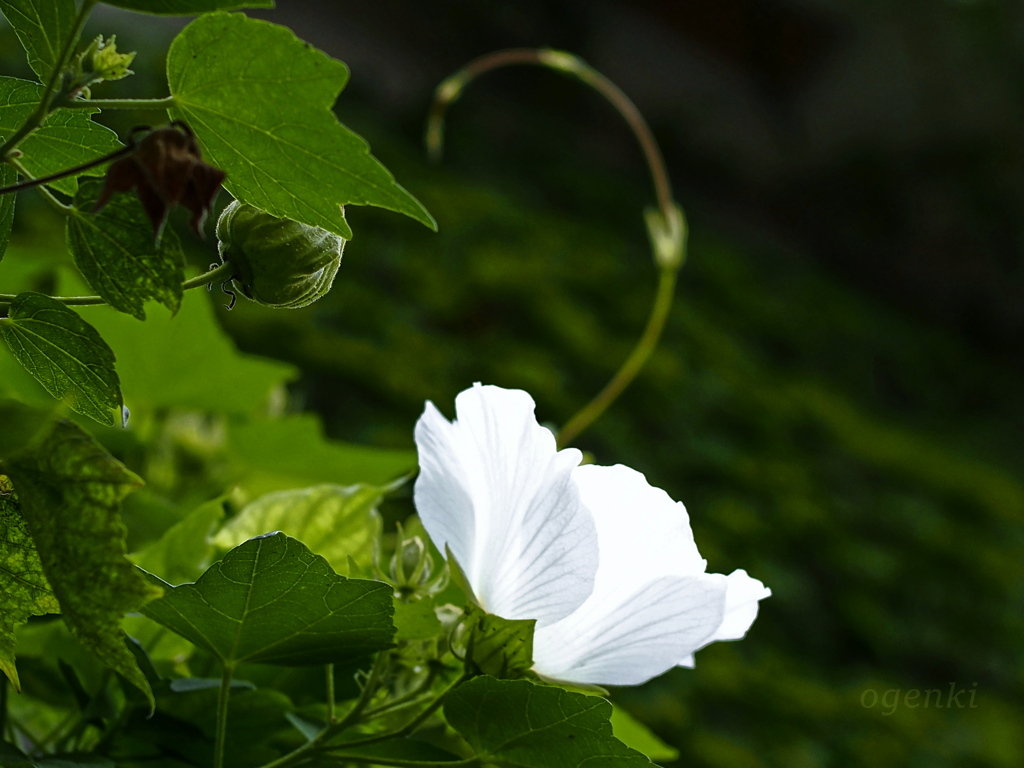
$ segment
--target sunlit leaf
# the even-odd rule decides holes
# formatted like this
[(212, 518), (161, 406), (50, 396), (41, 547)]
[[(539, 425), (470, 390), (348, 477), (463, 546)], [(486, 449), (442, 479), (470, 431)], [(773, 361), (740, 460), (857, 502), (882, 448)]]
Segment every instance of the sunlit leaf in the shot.
[(351, 444), (326, 439), (318, 418), (310, 415), (298, 415), (283, 419), (254, 421), (233, 427), (229, 435), (229, 444), (238, 461), (248, 472), (242, 482), (253, 491), (263, 491), (321, 483), (385, 485), (415, 469), (417, 460), (415, 451), (386, 449)]
[(152, 311), (144, 324), (103, 307), (81, 307), (81, 313), (101, 334), (118, 356), (118, 372), (131, 409), (144, 405), (151, 408), (177, 407), (232, 414), (251, 413), (266, 409), (272, 393), (297, 374), (291, 365), (240, 353), (217, 323), (206, 292), (191, 291), (186, 293), (179, 312), (172, 317), (162, 311)]
[(59, 612), (59, 604), (44, 574), (38, 553), (16, 502), (0, 486), (0, 593), (3, 601), (0, 605), (0, 669), (20, 691), (20, 686), (15, 664), (15, 647), (14, 630), (16, 626), (25, 622), (29, 616)]
[(533, 666), (533, 638), (536, 620), (510, 620), (489, 614), (472, 605), (467, 611), (467, 639), (466, 656), (481, 673), (500, 678), (512, 678), (521, 677)]
[(383, 583), (342, 577), (333, 572), (323, 558), (314, 554), (300, 542), (280, 533), (253, 538), (232, 550), (194, 583), (167, 588), (164, 597), (145, 606), (142, 613), (209, 651), (230, 666), (246, 660), (293, 667), (343, 661), (389, 647), (393, 636), (391, 588)]
[(428, 598), (409, 602), (395, 601), (395, 610), (394, 621), (396, 628), (396, 639), (412, 641), (429, 639), (438, 636), (441, 632), (441, 624), (434, 610), (434, 601)]
[(0, 0), (0, 10), (10, 23), (26, 51), (29, 65), (39, 78), (41, 82), (45, 82), (56, 65), (65, 45), (72, 33), (77, 10), (74, 0)]
[(665, 743), (660, 739), (643, 724), (634, 718), (619, 706), (613, 704), (610, 720), (614, 736), (628, 746), (647, 756), (653, 761), (670, 761), (679, 758), (679, 751)]
[(464, 737), (485, 762), (517, 768), (636, 768), (652, 765), (645, 756), (627, 747), (614, 737), (609, 719), (612, 711), (610, 703), (602, 698), (569, 692), (559, 688), (534, 684), (525, 680), (499, 680), (484, 676), (465, 682), (446, 697), (444, 711), (449, 724)]
[(168, 81), (175, 105), (170, 114), (185, 121), (195, 133), (209, 162), (227, 172), (225, 187), (238, 199), (278, 216), (326, 229), (350, 240), (352, 233), (339, 207), (346, 204), (372, 205), (403, 213), (433, 228), (432, 217), (369, 152), (367, 142), (338, 122), (331, 109), (348, 78), (348, 67), (296, 38), (289, 29), (237, 14), (204, 15), (192, 23), (174, 40), (167, 57)]
[(159, 15), (193, 15), (218, 10), (231, 10), (243, 8), (274, 8), (274, 0), (104, 0), (105, 4), (136, 11)]
[(93, 289), (114, 308), (145, 320), (144, 304), (149, 299), (158, 300), (174, 313), (181, 304), (184, 258), (180, 243), (172, 229), (165, 229), (158, 244), (154, 242), (153, 230), (140, 201), (128, 194), (117, 194), (102, 210), (94, 214), (90, 212), (101, 189), (100, 182), (91, 181), (83, 184), (75, 198), (75, 208), (68, 217), (67, 230), (68, 243), (76, 264)]
[[(19, 161), (33, 177), (41, 177), (82, 164), (118, 149), (122, 145), (111, 130), (92, 121), (89, 116), (98, 113), (98, 109), (83, 108), (79, 109), (60, 109), (50, 114), (43, 125), (19, 144), (18, 148), (23, 154)], [(0, 138), (5, 138), (17, 130), (38, 106), (43, 87), (37, 83), (10, 77), (0, 77)], [(51, 186), (72, 196), (78, 187), (73, 177), (53, 182)], [(99, 175), (104, 172), (102, 167), (84, 172), (93, 175)]]
[(44, 294), (28, 292), (17, 296), (10, 306), (8, 318), (0, 319), (0, 332), (15, 358), (54, 398), (64, 399), (70, 408), (105, 425), (112, 425), (123, 404), (113, 353), (94, 328), (84, 321), (74, 310)]
[(165, 531), (161, 538), (141, 550), (130, 555), (130, 559), (138, 566), (171, 584), (179, 584), (195, 580), (210, 563), (214, 550), (210, 537), (224, 516), (223, 499), (215, 499), (198, 506), (188, 515)]
[(225, 548), (233, 547), (250, 538), (273, 531), (280, 531), (301, 541), (314, 552), (324, 557), (336, 572), (348, 574), (350, 556), (363, 570), (372, 566), (373, 548), (381, 529), (381, 522), (376, 510), (386, 490), (374, 486), (358, 485), (354, 486), (321, 485), (302, 489), (281, 491), (266, 495), (249, 504), (226, 524), (213, 540), (216, 545)]
[(5, 463), (21, 506), (22, 515), (37, 548), (43, 571), (58, 601), (63, 619), (79, 641), (151, 698), (148, 683), (124, 644), (120, 624), (123, 615), (160, 594), (125, 557), (125, 529), (119, 514), (120, 499), (142, 482), (74, 423), (61, 421), (42, 442)]

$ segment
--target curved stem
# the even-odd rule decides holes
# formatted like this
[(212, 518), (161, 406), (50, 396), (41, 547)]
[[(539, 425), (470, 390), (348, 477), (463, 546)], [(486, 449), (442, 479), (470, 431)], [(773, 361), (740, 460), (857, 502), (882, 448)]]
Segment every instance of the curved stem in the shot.
[(217, 713), (214, 754), (214, 768), (223, 768), (228, 706), (231, 685), (234, 669), (233, 665), (225, 664), (222, 672), (221, 683), (218, 694)]
[[(235, 271), (232, 264), (225, 262), (206, 272), (183, 282), (182, 289), (187, 290), (205, 286), (219, 279), (229, 280)], [(70, 306), (100, 305), (108, 303), (103, 297), (94, 295), (88, 296), (55, 296), (50, 298)], [(0, 294), (0, 307), (11, 303), (16, 298), (17, 294)]]
[(544, 66), (573, 76), (602, 94), (626, 121), (639, 143), (652, 178), (658, 209), (647, 213), (646, 220), (654, 260), (659, 268), (658, 286), (646, 327), (633, 350), (609, 383), (588, 403), (568, 421), (558, 435), (558, 446), (563, 447), (599, 418), (609, 406), (635, 378), (656, 346), (671, 308), (677, 273), (684, 260), (686, 228), (682, 211), (672, 198), (671, 185), (663, 157), (651, 130), (635, 105), (618, 86), (577, 57), (559, 50), (508, 49), (480, 57), (442, 82), (437, 88), (428, 118), (425, 138), (428, 154), (435, 160), (440, 158), (444, 139), (444, 120), (447, 107), (457, 99), (468, 83), (487, 72), (504, 66), (522, 64)]
[(588, 426), (598, 419), (608, 407), (634, 379), (655, 349), (668, 316), (673, 300), (677, 271), (670, 268), (664, 268), (660, 270), (656, 296), (644, 331), (630, 355), (604, 388), (569, 420), (557, 434), (557, 445), (560, 450), (573, 440)]

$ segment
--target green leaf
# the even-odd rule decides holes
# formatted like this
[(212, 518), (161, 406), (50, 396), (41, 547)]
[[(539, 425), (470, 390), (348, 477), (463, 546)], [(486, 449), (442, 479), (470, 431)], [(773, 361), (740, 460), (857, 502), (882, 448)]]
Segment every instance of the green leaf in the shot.
[(445, 698), (444, 711), (449, 724), (462, 735), (484, 761), (517, 768), (639, 768), (652, 765), (646, 757), (624, 745), (614, 737), (609, 719), (612, 712), (611, 704), (602, 698), (574, 693), (558, 688), (534, 684), (526, 680), (498, 680), (486, 676), (476, 678), (458, 687)]
[(394, 622), (397, 628), (396, 635), (397, 640), (411, 641), (431, 639), (441, 634), (442, 626), (434, 610), (434, 600), (427, 598), (411, 602), (395, 601), (395, 609)]
[(273, 393), (298, 374), (291, 365), (240, 353), (217, 323), (205, 292), (191, 291), (186, 293), (179, 312), (172, 317), (163, 311), (152, 312), (144, 325), (104, 307), (82, 307), (80, 313), (96, 327), (117, 354), (119, 375), (125, 392), (129, 393), (128, 406), (134, 410), (138, 407), (160, 408), (177, 407), (229, 414), (245, 414), (267, 410)]
[(465, 655), (467, 663), (471, 662), (483, 674), (505, 679), (522, 677), (533, 667), (533, 639), (536, 620), (509, 620), (489, 614), (473, 605), (467, 609), (468, 637)]
[(381, 521), (376, 509), (387, 489), (364, 485), (346, 486), (324, 484), (304, 489), (280, 491), (266, 495), (247, 505), (239, 514), (232, 518), (214, 538), (214, 544), (223, 548), (230, 548), (256, 536), (273, 531), (280, 531), (301, 541), (314, 552), (324, 557), (336, 572), (349, 575), (349, 556), (364, 570), (372, 567), (373, 549), (381, 530)]
[(65, 400), (73, 410), (108, 426), (115, 423), (114, 413), (120, 416), (123, 404), (113, 353), (94, 328), (86, 322), (72, 309), (44, 294), (26, 292), (17, 296), (10, 306), (8, 319), (0, 319), (0, 332), (15, 358), (53, 397)]
[[(13, 225), (16, 194), (0, 194), (0, 261), (2, 261), (8, 245)], [(17, 175), (13, 168), (4, 163), (0, 163), (0, 187), (12, 185), (17, 182)]]
[(0, 457), (0, 461), (20, 451), (27, 446), (35, 439), (43, 436), (43, 432), (52, 417), (47, 411), (33, 408), (15, 400), (0, 398)]
[(21, 507), (22, 515), (38, 551), (44, 573), (59, 602), (62, 616), (76, 638), (111, 668), (123, 675), (153, 702), (148, 683), (124, 643), (119, 623), (126, 612), (137, 610), (142, 604), (160, 594), (125, 557), (125, 529), (118, 510), (121, 499), (142, 482), (74, 423), (61, 420), (43, 441), (5, 464)]
[(243, 8), (275, 8), (274, 0), (104, 0), (105, 4), (136, 11), (157, 15), (194, 15), (219, 10), (233, 10)]
[[(112, 152), (122, 146), (113, 131), (92, 121), (89, 116), (99, 113), (99, 109), (84, 108), (80, 109), (60, 109), (50, 114), (43, 125), (18, 145), (23, 155), (19, 161), (33, 177), (41, 177), (85, 163)], [(38, 106), (44, 88), (37, 83), (10, 77), (0, 77), (0, 138), (8, 136), (18, 129)], [(68, 195), (73, 195), (78, 188), (74, 177), (53, 182), (51, 186)], [(89, 175), (101, 175), (104, 171), (101, 167), (83, 172)]]
[(195, 19), (172, 43), (167, 58), (168, 83), (176, 104), (171, 114), (191, 125), (209, 162), (227, 172), (225, 187), (240, 200), (279, 216), (326, 229), (348, 239), (353, 235), (339, 207), (346, 204), (373, 205), (405, 214), (435, 229), (437, 225), (424, 207), (393, 179), (389, 171), (370, 154), (366, 141), (338, 122), (331, 109), (348, 78), (348, 67), (296, 38), (289, 29), (236, 14), (217, 13)]
[(614, 736), (629, 747), (638, 751), (647, 756), (653, 761), (671, 761), (679, 758), (679, 751), (663, 742), (643, 724), (634, 718), (619, 706), (612, 704), (612, 714), (610, 719)]
[(4, 672), (16, 689), (20, 690), (20, 684), (15, 664), (15, 647), (14, 630), (16, 626), (25, 622), (29, 616), (60, 612), (59, 604), (44, 574), (37, 550), (15, 500), (0, 488), (0, 593), (3, 597), (0, 607), (0, 671)]
[(29, 65), (39, 78), (44, 83), (57, 64), (64, 47), (72, 33), (77, 12), (75, 0), (0, 0), (0, 10), (10, 23), (26, 51)]
[(391, 588), (383, 583), (345, 578), (334, 573), (323, 558), (314, 554), (300, 542), (279, 532), (249, 540), (225, 555), (224, 559), (210, 568), (196, 583), (166, 588), (164, 597), (145, 606), (142, 613), (216, 655), (226, 666), (245, 661), (291, 666), (303, 666), (344, 661), (390, 647), (393, 634)]
[(278, 420), (260, 420), (233, 427), (229, 435), (230, 448), (237, 458), (249, 471), (243, 481), (248, 490), (271, 490), (325, 482), (348, 484), (365, 483), (373, 485), (384, 485), (416, 468), (417, 457), (414, 451), (386, 449), (351, 444), (325, 439), (319, 420), (313, 415), (300, 415)]
[(141, 320), (145, 319), (144, 303), (149, 299), (156, 299), (175, 313), (181, 304), (184, 259), (179, 240), (171, 228), (165, 228), (159, 243), (155, 243), (152, 225), (138, 199), (126, 193), (116, 194), (99, 213), (90, 213), (102, 187), (99, 181), (91, 181), (83, 184), (75, 198), (75, 206), (67, 221), (68, 244), (79, 270), (96, 292), (113, 307)]
[(156, 541), (139, 551), (130, 555), (130, 559), (138, 566), (172, 584), (178, 584), (194, 581), (210, 563), (214, 552), (210, 536), (224, 517), (223, 498), (218, 498), (200, 505), (184, 518), (172, 526)]

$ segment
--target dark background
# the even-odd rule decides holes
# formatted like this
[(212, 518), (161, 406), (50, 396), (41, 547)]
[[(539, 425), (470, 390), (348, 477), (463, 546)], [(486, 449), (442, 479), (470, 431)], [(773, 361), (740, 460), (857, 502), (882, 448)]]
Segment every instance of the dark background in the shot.
[[(601, 463), (627, 463), (686, 504), (710, 571), (745, 568), (774, 590), (746, 640), (702, 649), (695, 670), (675, 670), (643, 687), (614, 691), (614, 698), (682, 752), (674, 766), (1020, 766), (1024, 757), (1024, 497), (1021, 377), (1024, 318), (1022, 140), (1024, 4), (1005, 0), (806, 0), (688, 0), (684, 2), (284, 2), (278, 10), (251, 14), (277, 22), (349, 65), (353, 75), (336, 112), (438, 219), (438, 235), (387, 211), (348, 208), (355, 235), (331, 294), (308, 310), (272, 312), (244, 303), (219, 317), (243, 349), (292, 361), (304, 371), (292, 391), (294, 406), (318, 410), (334, 437), (396, 447), (412, 446), (412, 425), (429, 397), (450, 417), (454, 395), (476, 380), (529, 390), (542, 420), (562, 424), (613, 374), (643, 326), (655, 282), (640, 214), (654, 199), (636, 142), (609, 106), (579, 84), (552, 72), (519, 66), (473, 82), (449, 114), (447, 154), (441, 167), (426, 164), (419, 143), (433, 87), (472, 58), (503, 47), (550, 46), (578, 54), (621, 86), (645, 113), (665, 153), (691, 232), (689, 257), (663, 343), (637, 382), (578, 443)], [(118, 32), (119, 49), (132, 50), (144, 34), (167, 39), (180, 24), (105, 11), (93, 26)], [(140, 53), (135, 76), (117, 85), (123, 95), (162, 95), (159, 55)], [(942, 706), (913, 707), (907, 691), (943, 690)], [(880, 701), (895, 688), (901, 692), (896, 707)], [(205, 268), (211, 252), (196, 250), (195, 263)]]

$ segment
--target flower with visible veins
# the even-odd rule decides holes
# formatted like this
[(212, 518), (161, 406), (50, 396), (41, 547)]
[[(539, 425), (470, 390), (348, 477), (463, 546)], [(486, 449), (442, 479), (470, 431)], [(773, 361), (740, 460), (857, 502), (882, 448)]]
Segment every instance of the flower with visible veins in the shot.
[(693, 653), (713, 641), (741, 639), (757, 616), (758, 602), (772, 593), (741, 569), (729, 575), (708, 574), (694, 542), (685, 507), (649, 484), (641, 473), (623, 466), (579, 465), (582, 455), (577, 449), (557, 450), (553, 434), (535, 421), (533, 399), (525, 392), (477, 384), (456, 397), (457, 420), (449, 423), (429, 401), (415, 431), (421, 470), (415, 485), (415, 505), (427, 531), (440, 551), (450, 551), (463, 571), (477, 601), (488, 612), (506, 619), (536, 619), (533, 670), (544, 677), (577, 684), (638, 685), (676, 666), (693, 666)]

